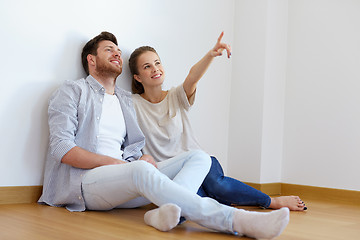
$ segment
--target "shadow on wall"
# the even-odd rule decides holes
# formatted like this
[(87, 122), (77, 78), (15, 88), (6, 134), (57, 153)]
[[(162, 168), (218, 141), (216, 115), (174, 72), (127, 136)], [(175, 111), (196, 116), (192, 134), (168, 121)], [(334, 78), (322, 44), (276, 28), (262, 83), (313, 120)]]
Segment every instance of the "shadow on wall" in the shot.
[[(44, 65), (51, 68), (38, 73), (36, 77), (25, 73), (15, 76), (8, 81), (17, 81), (21, 78), (21, 83), (17, 82), (14, 88), (9, 90), (2, 102), (3, 108), (0, 113), (3, 120), (0, 126), (0, 131), (3, 136), (1, 143), (1, 155), (2, 169), (0, 179), (0, 184), (4, 186), (18, 186), (41, 185), (43, 180), (43, 172), (48, 144), (49, 130), (47, 120), (48, 101), (52, 93), (66, 80), (75, 80), (84, 77), (85, 73), (82, 67), (81, 60), (81, 53), (83, 45), (88, 41), (87, 37), (82, 36), (78, 33), (70, 32), (64, 39), (62, 46), (58, 46), (55, 56), (51, 56), (51, 51), (46, 57), (50, 62)], [(39, 68), (39, 62), (34, 61), (29, 63), (35, 68)]]
[[(47, 117), (48, 101), (53, 92), (62, 84), (67, 80), (74, 80), (87, 77), (81, 63), (81, 52), (84, 45), (92, 36), (88, 37), (75, 32), (69, 32), (64, 38), (61, 46), (54, 46), (57, 51), (42, 52), (44, 58), (50, 61), (43, 65), (44, 69), (41, 73), (41, 67), (39, 61), (28, 62), (30, 66), (35, 72), (21, 72), (11, 75), (8, 80), (17, 83), (3, 95), (2, 108), (0, 114), (3, 120), (0, 126), (0, 132), (2, 133), (0, 159), (2, 167), (0, 171), (0, 185), (7, 186), (19, 186), (42, 185), (43, 179), (43, 174), (48, 144), (49, 131)], [(118, 82), (119, 86), (129, 90), (130, 76), (127, 65), (128, 58), (125, 57), (123, 74), (119, 77)], [(95, 32), (94, 36), (100, 34)]]
[(42, 173), (46, 150), (48, 136), (47, 113), (47, 101), (51, 87), (48, 83), (32, 81), (28, 81), (7, 97), (6, 108), (2, 110), (4, 122), (1, 126), (1, 131), (5, 140), (2, 143), (2, 157), (6, 161), (1, 165), (5, 167), (6, 171), (2, 173), (1, 179), (1, 184), (6, 186), (19, 185), (38, 185), (42, 179)]
[(88, 40), (90, 40), (89, 38), (76, 32), (69, 32), (65, 38), (63, 46), (59, 46), (60, 50), (59, 53), (59, 57), (54, 60), (59, 62), (54, 65), (54, 78), (55, 78), (54, 82), (58, 82), (60, 86), (65, 80), (74, 80), (86, 77), (86, 73), (83, 69), (81, 61), (81, 55), (82, 49)]

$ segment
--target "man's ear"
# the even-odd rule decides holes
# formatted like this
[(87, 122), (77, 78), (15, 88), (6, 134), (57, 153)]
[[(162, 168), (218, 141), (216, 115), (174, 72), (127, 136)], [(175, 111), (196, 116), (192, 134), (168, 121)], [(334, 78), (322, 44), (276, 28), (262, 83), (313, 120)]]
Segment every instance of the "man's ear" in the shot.
[(92, 66), (95, 66), (96, 64), (95, 56), (91, 54), (88, 54), (87, 57), (88, 64)]
[(134, 74), (133, 76), (135, 80), (141, 83), (142, 82), (140, 78), (137, 74)]

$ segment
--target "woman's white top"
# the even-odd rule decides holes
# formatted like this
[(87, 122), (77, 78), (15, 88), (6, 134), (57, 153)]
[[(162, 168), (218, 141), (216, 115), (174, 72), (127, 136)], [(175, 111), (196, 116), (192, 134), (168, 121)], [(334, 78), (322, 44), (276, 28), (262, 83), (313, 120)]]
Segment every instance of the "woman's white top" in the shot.
[(170, 89), (166, 97), (160, 103), (152, 103), (144, 99), (138, 94), (133, 94), (133, 99), (138, 120), (139, 125), (145, 136), (145, 146), (143, 150), (143, 153), (152, 155), (156, 161), (164, 161), (186, 151), (197, 149), (201, 149), (194, 136), (188, 116), (188, 112), (193, 104), (195, 97), (195, 92), (189, 101), (181, 83), (180, 86)]
[(118, 99), (116, 95), (112, 95), (105, 93), (103, 101), (102, 113), (100, 118), (98, 140), (99, 142), (97, 152), (99, 154), (106, 155), (121, 160), (123, 152), (121, 148), (126, 134), (126, 128), (122, 110)]

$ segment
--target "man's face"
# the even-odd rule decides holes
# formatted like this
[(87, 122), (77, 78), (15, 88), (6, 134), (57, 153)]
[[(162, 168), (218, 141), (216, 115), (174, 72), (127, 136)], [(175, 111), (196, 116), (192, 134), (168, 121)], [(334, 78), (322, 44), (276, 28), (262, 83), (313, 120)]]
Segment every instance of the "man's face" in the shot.
[(105, 41), (102, 41), (98, 44), (97, 55), (95, 58), (95, 62), (96, 66), (95, 70), (100, 74), (105, 75), (109, 75), (109, 74), (118, 76), (121, 74), (122, 70), (123, 60), (121, 57), (121, 53), (122, 53), (118, 46), (112, 42), (107, 40), (103, 40)]

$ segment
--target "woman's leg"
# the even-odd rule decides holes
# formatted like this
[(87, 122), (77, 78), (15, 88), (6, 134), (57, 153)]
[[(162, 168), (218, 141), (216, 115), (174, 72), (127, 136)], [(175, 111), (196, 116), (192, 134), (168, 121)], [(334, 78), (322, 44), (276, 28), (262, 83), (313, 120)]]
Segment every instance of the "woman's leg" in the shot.
[(267, 195), (258, 190), (235, 179), (228, 177), (224, 176), (223, 170), (220, 164), (216, 158), (212, 156), (212, 164), (210, 170), (202, 185), (203, 192), (204, 190), (207, 196), (213, 198), (221, 203), (228, 205), (234, 204), (237, 205), (248, 205), (261, 206), (267, 208), (271, 202), (271, 198)]
[(211, 168), (202, 185), (198, 192), (199, 196), (207, 196), (215, 199), (221, 203), (228, 205), (234, 204), (237, 205), (248, 205), (259, 206), (267, 208), (279, 209), (283, 207), (287, 207), (291, 210), (300, 211), (307, 210), (307, 208), (302, 200), (297, 196), (284, 196), (271, 198), (264, 193), (235, 179), (224, 176), (224, 174), (221, 165), (215, 157), (211, 157), (212, 161)]

